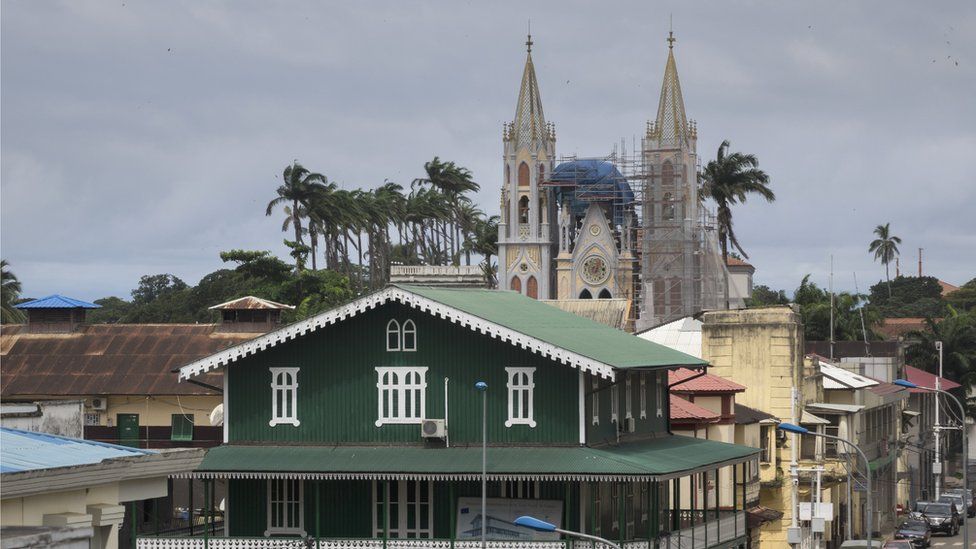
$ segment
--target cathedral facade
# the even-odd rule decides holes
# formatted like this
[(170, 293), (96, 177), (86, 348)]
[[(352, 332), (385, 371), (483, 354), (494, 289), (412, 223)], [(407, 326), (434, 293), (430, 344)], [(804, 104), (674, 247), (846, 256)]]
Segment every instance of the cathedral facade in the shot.
[(539, 87), (532, 60), (530, 39), (514, 120), (503, 129), (504, 167), (499, 230), (498, 287), (541, 299), (632, 299), (638, 328), (657, 325), (701, 310), (703, 286), (703, 238), (697, 178), (697, 126), (687, 119), (673, 51), (674, 38), (668, 35), (668, 56), (655, 120), (648, 122), (639, 157), (640, 171), (625, 176), (612, 161), (572, 159), (556, 165), (555, 130), (544, 118)]

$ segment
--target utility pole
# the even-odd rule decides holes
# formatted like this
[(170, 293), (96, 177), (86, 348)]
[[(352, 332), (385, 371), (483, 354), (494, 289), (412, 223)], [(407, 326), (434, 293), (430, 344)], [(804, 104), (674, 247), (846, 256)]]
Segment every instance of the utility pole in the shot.
[(830, 257), (829, 268), (830, 273), (829, 280), (830, 306), (829, 341), (829, 357), (832, 362), (834, 359), (835, 334), (834, 329), (834, 318), (835, 298), (833, 288), (833, 257), (831, 253)]
[(918, 277), (922, 277), (922, 256), (923, 248), (918, 248)]
[[(934, 393), (936, 422), (934, 430), (935, 450), (935, 461), (933, 465), (933, 471), (935, 478), (935, 501), (938, 501), (941, 495), (941, 481), (942, 473), (941, 450), (941, 428), (940, 401), (938, 393)], [(938, 376), (935, 382), (935, 390), (941, 390), (941, 380), (943, 373), (943, 346), (942, 341), (936, 341), (935, 345), (938, 352), (939, 360)], [(920, 277), (921, 275), (921, 259), (920, 261)]]

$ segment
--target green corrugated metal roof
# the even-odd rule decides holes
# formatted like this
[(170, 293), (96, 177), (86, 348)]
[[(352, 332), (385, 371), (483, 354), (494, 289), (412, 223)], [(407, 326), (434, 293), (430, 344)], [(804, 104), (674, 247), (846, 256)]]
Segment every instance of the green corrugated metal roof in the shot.
[[(489, 447), (487, 453), (487, 471), (489, 475), (591, 476), (596, 475), (668, 476), (744, 459), (759, 452), (757, 448), (673, 435), (652, 440), (599, 448), (581, 447)], [(225, 445), (210, 449), (196, 472), (285, 473), (308, 473), (357, 474), (378, 476), (402, 474), (476, 475), (481, 473), (481, 446), (438, 448), (379, 446), (266, 446)]]
[(542, 303), (536, 300), (511, 291), (439, 288), (409, 285), (395, 285), (403, 290), (443, 304), (488, 321), (616, 368), (655, 367), (683, 365), (696, 367), (706, 365), (706, 361)]

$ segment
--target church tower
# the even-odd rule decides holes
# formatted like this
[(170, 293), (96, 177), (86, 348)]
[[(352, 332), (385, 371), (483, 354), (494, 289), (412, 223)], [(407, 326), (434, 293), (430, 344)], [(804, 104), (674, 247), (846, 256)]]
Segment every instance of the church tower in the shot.
[(641, 271), (642, 275), (642, 299), (638, 329), (651, 327), (698, 312), (701, 306), (701, 258), (699, 236), (699, 206), (697, 176), (697, 128), (695, 122), (687, 120), (673, 49), (675, 38), (669, 33), (667, 59), (656, 119), (648, 123), (642, 151), (645, 174)]
[(541, 185), (552, 171), (555, 157), (555, 128), (545, 121), (538, 84), (531, 55), (532, 40), (530, 34), (526, 43), (528, 49), (514, 121), (506, 125), (503, 132), (504, 154), (504, 167), (498, 244), (499, 248), (498, 283), (500, 289), (517, 291), (532, 298), (547, 299), (551, 297), (551, 258), (554, 238), (550, 227), (552, 203), (551, 192)]

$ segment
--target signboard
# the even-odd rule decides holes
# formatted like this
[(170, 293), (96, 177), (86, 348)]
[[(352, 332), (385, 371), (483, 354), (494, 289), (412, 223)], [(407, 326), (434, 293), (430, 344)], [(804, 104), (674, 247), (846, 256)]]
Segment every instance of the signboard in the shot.
[[(490, 540), (559, 540), (559, 534), (554, 532), (539, 532), (513, 524), (516, 518), (526, 515), (554, 524), (557, 528), (561, 528), (562, 508), (563, 501), (555, 500), (500, 498), (487, 498), (486, 503), (486, 514), (488, 518), (486, 526), (486, 538)], [(460, 497), (457, 502), (456, 539), (481, 539), (481, 497)]]
[[(815, 504), (808, 502), (799, 502), (799, 520), (808, 521), (819, 518), (828, 521), (833, 521), (833, 504), (829, 502)], [(816, 507), (817, 512), (814, 516), (813, 511)]]

